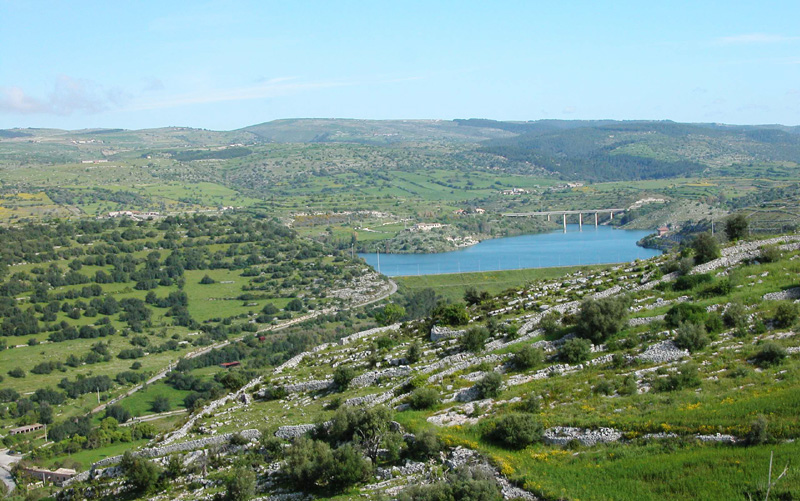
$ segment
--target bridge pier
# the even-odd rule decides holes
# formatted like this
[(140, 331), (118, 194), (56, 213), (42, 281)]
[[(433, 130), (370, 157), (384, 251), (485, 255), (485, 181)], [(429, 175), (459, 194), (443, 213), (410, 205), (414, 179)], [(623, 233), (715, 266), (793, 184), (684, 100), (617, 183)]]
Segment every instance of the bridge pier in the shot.
[(613, 220), (613, 212), (610, 212), (610, 220)]
[(563, 227), (565, 234), (567, 230), (566, 215), (566, 214), (563, 214)]
[(582, 231), (582, 213), (579, 213), (579, 230)]
[(599, 213), (595, 212), (594, 216), (595, 224), (596, 229), (598, 226), (598, 214)]
[(547, 221), (550, 221), (551, 220), (550, 215), (551, 214), (547, 214)]

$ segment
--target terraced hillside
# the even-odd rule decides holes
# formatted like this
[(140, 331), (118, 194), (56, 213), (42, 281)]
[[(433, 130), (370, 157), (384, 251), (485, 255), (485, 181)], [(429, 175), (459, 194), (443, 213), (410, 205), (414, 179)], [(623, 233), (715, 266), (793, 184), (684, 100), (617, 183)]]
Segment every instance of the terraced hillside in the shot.
[[(155, 499), (213, 499), (217, 496), (272, 499), (443, 499), (746, 499), (766, 496), (768, 468), (772, 465), (772, 499), (791, 499), (799, 495), (800, 472), (792, 460), (800, 451), (795, 440), (800, 434), (800, 342), (797, 335), (800, 259), (800, 236), (789, 235), (767, 240), (737, 243), (724, 248), (718, 258), (698, 243), (696, 254), (670, 255), (624, 265), (577, 270), (557, 279), (544, 279), (493, 296), (472, 291), (465, 296), (469, 303), (441, 303), (425, 318), (358, 332), (301, 353), (251, 379), (239, 378), (241, 388), (197, 408), (178, 430), (157, 436), (137, 455), (105, 459), (67, 486), (61, 497), (112, 496), (119, 492)], [(152, 484), (137, 482), (137, 470), (151, 471)], [(392, 304), (380, 311), (382, 320), (396, 319)], [(227, 375), (243, 374), (256, 363), (250, 361), (243, 370), (232, 369)], [(187, 368), (178, 368), (170, 377), (185, 378)]]

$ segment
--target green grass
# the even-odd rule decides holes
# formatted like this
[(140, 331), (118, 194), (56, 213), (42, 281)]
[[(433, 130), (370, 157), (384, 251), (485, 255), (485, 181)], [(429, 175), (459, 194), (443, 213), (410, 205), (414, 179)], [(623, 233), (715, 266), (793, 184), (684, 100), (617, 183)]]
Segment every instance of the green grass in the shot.
[(170, 411), (185, 409), (183, 402), (184, 397), (190, 393), (189, 391), (178, 390), (163, 382), (157, 382), (145, 388), (122, 400), (120, 404), (134, 416), (142, 416), (156, 413), (151, 409), (152, 401), (159, 396), (164, 396), (170, 401)]
[(600, 265), (596, 266), (584, 266), (541, 268), (453, 274), (410, 276), (393, 277), (403, 291), (413, 292), (422, 289), (431, 288), (439, 295), (447, 299), (455, 301), (462, 300), (467, 288), (473, 287), (479, 291), (486, 291), (490, 294), (494, 295), (511, 288), (520, 287), (537, 280), (545, 280), (561, 277), (580, 270), (586, 272), (597, 269), (601, 269), (608, 266)]

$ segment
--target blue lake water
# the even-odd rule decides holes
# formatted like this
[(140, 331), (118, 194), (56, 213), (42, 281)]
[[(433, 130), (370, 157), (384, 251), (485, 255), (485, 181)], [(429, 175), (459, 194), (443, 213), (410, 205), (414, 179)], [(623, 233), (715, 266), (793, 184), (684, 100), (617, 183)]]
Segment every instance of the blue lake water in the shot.
[(578, 225), (567, 225), (567, 231), (559, 230), (553, 232), (487, 240), (468, 248), (450, 252), (426, 254), (372, 254), (358, 254), (382, 273), (389, 276), (418, 275), (503, 270), (625, 262), (652, 257), (661, 254), (659, 250), (647, 249), (637, 246), (636, 242), (653, 231), (643, 230), (619, 230), (606, 226), (584, 226), (581, 232)]

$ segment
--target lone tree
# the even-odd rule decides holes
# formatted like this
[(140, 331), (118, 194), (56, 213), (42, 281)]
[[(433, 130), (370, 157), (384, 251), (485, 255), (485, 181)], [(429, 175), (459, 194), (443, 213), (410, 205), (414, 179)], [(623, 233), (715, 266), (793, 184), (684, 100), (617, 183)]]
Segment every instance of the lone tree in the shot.
[(375, 318), (378, 323), (383, 326), (387, 326), (395, 323), (401, 320), (406, 314), (406, 310), (401, 306), (394, 303), (388, 303), (383, 309), (378, 311), (375, 315)]
[(715, 238), (709, 233), (702, 233), (693, 240), (692, 245), (695, 255), (695, 264), (698, 265), (711, 261), (720, 257), (721, 253), (720, 252), (719, 245)]
[(748, 222), (745, 216), (741, 214), (737, 214), (727, 218), (725, 225), (725, 232), (729, 240), (734, 241), (745, 237), (748, 233)]
[(595, 344), (599, 344), (618, 332), (627, 322), (628, 309), (630, 305), (630, 298), (626, 296), (602, 298), (597, 300), (589, 299), (583, 302), (578, 314), (577, 335), (582, 338), (591, 340)]

